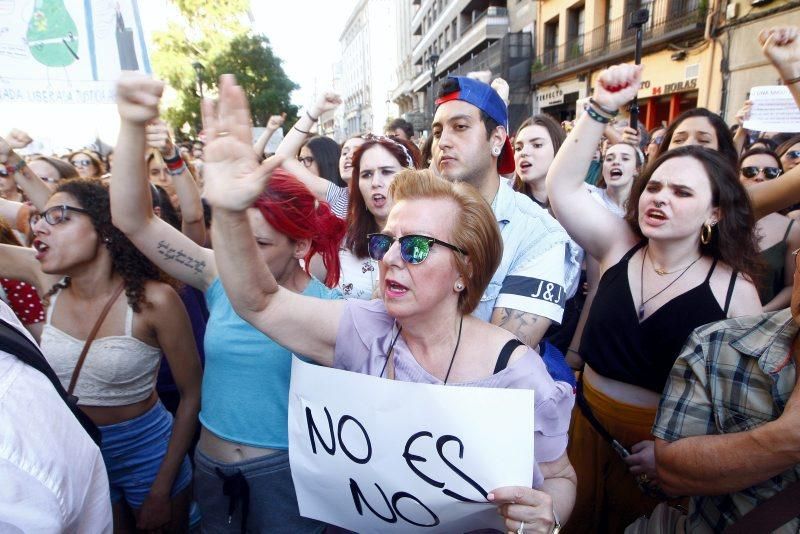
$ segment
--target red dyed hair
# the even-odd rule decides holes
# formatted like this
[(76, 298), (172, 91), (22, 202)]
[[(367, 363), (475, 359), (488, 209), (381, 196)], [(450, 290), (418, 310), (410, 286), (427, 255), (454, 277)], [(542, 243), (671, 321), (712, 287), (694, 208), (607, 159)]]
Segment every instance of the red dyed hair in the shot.
[(277, 231), (293, 240), (310, 239), (311, 245), (304, 259), (306, 273), (310, 274), (309, 268), (311, 259), (317, 252), (321, 255), (327, 274), (324, 282), (327, 287), (334, 287), (339, 283), (340, 267), (338, 250), (346, 229), (346, 223), (332, 212), (328, 204), (317, 200), (311, 192), (291, 174), (281, 169), (273, 172), (266, 189), (254, 204), (268, 223)]

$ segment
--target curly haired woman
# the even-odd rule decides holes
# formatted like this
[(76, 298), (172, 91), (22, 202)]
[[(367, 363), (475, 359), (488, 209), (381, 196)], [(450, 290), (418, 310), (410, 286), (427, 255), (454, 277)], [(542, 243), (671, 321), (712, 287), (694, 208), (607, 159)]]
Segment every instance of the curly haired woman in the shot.
[[(187, 528), (190, 495), (191, 469), (186, 453), (195, 429), (198, 414), (201, 370), (188, 318), (178, 294), (163, 281), (160, 273), (111, 222), (109, 190), (98, 181), (76, 179), (60, 183), (39, 214), (33, 216), (34, 250), (0, 244), (0, 276), (23, 280), (39, 288), (51, 288), (44, 297), (49, 304), (41, 342), (41, 349), (65, 386), (75, 379), (74, 391), (80, 407), (101, 429), (102, 451), (109, 478), (116, 530), (132, 527), (122, 499), (134, 513), (137, 528), (147, 530), (163, 528), (173, 531)], [(175, 422), (159, 401), (154, 388), (162, 352), (167, 356), (181, 395)], [(73, 372), (92, 328), (107, 306), (108, 312), (88, 350), (82, 370)]]

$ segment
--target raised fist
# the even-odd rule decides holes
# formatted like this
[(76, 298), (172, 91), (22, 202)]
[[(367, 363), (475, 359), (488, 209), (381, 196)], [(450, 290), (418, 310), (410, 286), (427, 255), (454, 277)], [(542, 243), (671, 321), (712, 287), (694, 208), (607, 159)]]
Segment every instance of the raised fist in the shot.
[(116, 99), (121, 120), (139, 124), (143, 124), (158, 117), (158, 107), (163, 91), (164, 83), (148, 76), (137, 72), (124, 71), (117, 83)]
[(621, 64), (610, 67), (601, 73), (595, 86), (593, 97), (596, 103), (606, 109), (616, 111), (635, 97), (639, 89), (641, 82), (642, 67), (628, 64)]

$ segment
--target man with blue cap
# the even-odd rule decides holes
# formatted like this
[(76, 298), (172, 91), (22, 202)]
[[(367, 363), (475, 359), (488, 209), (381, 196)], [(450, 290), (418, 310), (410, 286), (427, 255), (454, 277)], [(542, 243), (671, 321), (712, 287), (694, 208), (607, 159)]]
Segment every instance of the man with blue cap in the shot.
[(465, 77), (449, 77), (442, 83), (432, 127), (432, 165), (437, 173), (448, 180), (468, 182), (476, 187), (495, 213), (503, 240), (503, 258), (474, 315), (509, 330), (529, 346), (537, 348), (551, 322), (561, 323), (565, 302), (577, 289), (580, 270), (580, 250), (554, 218), (524, 195), (515, 192), (501, 174), (512, 174), (515, 168), (512, 148), (508, 136), (508, 114), (506, 104), (492, 87), (480, 81)]

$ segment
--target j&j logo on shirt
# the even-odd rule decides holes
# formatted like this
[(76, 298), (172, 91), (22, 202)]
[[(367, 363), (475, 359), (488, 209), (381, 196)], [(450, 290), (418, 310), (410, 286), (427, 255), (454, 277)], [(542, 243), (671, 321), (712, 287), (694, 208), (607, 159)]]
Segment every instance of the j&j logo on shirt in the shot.
[(535, 290), (530, 296), (537, 299), (542, 300), (561, 305), (563, 304), (564, 290), (560, 285), (538, 279), (538, 285)]

